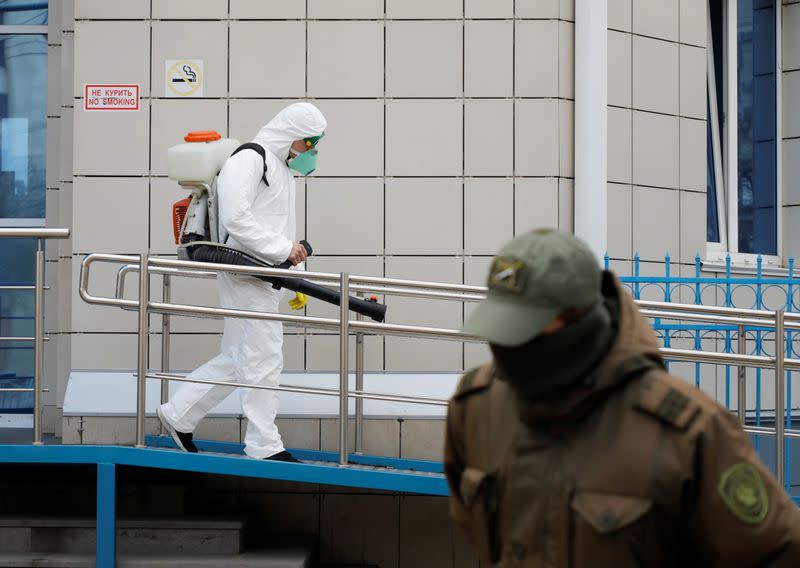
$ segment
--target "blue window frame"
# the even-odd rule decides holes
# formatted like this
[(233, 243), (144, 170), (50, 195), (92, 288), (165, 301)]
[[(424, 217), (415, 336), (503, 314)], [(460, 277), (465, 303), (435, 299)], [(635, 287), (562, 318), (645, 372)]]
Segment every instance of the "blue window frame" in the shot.
[[(46, 25), (48, 21), (47, 2), (26, 0), (0, 0), (0, 23), (3, 27), (0, 36), (0, 226), (29, 226), (44, 225), (46, 181), (47, 71), (48, 42)], [(35, 241), (20, 239), (0, 240), (0, 283), (33, 284)], [(31, 336), (34, 328), (33, 314), (34, 306), (33, 293), (26, 291), (2, 291), (0, 295), (0, 336)], [(0, 387), (32, 387), (33, 363), (32, 345), (18, 342), (0, 342)], [(32, 395), (28, 393), (0, 393), (0, 412), (29, 412), (32, 407)]]
[[(709, 77), (707, 159), (707, 241), (729, 252), (778, 256), (778, 224), (777, 131), (776, 0), (709, 0), (709, 71), (714, 75)], [(726, 37), (726, 29), (734, 37)], [(736, 184), (729, 188), (732, 179)]]

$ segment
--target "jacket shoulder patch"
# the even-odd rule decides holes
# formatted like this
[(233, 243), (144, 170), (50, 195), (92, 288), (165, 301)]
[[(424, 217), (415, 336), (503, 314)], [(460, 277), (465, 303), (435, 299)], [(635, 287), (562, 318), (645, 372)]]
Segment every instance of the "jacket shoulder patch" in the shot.
[(634, 406), (669, 425), (680, 430), (686, 429), (701, 409), (699, 403), (676, 386), (656, 375), (652, 375), (645, 379), (640, 395)]
[(461, 379), (455, 393), (454, 398), (459, 399), (474, 393), (485, 390), (491, 383), (494, 375), (492, 366), (487, 364), (473, 369), (466, 373)]

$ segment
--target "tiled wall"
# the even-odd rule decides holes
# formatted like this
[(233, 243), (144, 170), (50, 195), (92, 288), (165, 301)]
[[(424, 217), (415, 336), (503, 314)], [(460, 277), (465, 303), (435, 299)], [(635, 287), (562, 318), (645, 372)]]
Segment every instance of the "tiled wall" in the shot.
[[(702, 0), (609, 0), (608, 27), (608, 197), (609, 220), (608, 247), (614, 269), (630, 275), (630, 259), (638, 252), (644, 262), (663, 263), (665, 254), (670, 253), (674, 264), (693, 265), (696, 254), (705, 252), (706, 166), (706, 2)], [(652, 266), (654, 270), (663, 274), (663, 267)]]
[(784, 213), (783, 220), (783, 242), (784, 256), (800, 257), (800, 41), (800, 0), (784, 0), (782, 37), (783, 99), (783, 155), (782, 180)]
[[(300, 98), (314, 101), (330, 122), (314, 177), (298, 180), (299, 237), (305, 236), (316, 249), (308, 269), (462, 283), (482, 283), (491, 257), (500, 245), (515, 234), (542, 225), (572, 230), (573, 12), (572, 0), (485, 1), (310, 0), (306, 2), (216, 1), (136, 0), (124, 3), (75, 0), (74, 46), (74, 179), (72, 260), (64, 259), (76, 281), (81, 255), (93, 251), (172, 255), (168, 207), (183, 195), (166, 177), (165, 150), (190, 129), (212, 129), (246, 141), (283, 106)], [(135, 355), (135, 315), (84, 304), (72, 289), (71, 368), (132, 368)], [(484, 359), (483, 347), (374, 337), (367, 345), (367, 368), (393, 370), (460, 370)], [(208, 359), (217, 349), (219, 322), (174, 320), (172, 367), (186, 370)], [(332, 369), (337, 367), (338, 338), (328, 334), (303, 335), (288, 328), (285, 346), (287, 369)], [(84, 83), (140, 83), (143, 97), (139, 113), (90, 113), (82, 110)], [(390, 322), (459, 327), (464, 317), (461, 305), (388, 298)], [(164, 99), (164, 60), (183, 56), (205, 60), (204, 99)], [(172, 298), (216, 305), (216, 293), (212, 282), (175, 282)], [(96, 290), (108, 292), (113, 271), (99, 266)], [(334, 314), (333, 308), (311, 301), (308, 314)], [(151, 360), (159, 361), (159, 337), (152, 336)], [(154, 332), (160, 329), (159, 317), (151, 318)]]

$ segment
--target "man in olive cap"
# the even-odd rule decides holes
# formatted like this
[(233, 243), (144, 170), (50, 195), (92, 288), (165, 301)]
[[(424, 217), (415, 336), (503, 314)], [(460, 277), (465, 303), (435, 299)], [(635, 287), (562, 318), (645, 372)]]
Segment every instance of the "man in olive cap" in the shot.
[(519, 567), (800, 567), (800, 512), (760, 462), (735, 416), (695, 388), (666, 372), (653, 331), (614, 276), (601, 270), (590, 249), (575, 237), (547, 229), (521, 235), (502, 248), (490, 271), (487, 296), (467, 322), (465, 331), (488, 339), (494, 361), (464, 375), (449, 405), (445, 458), (452, 519), (465, 530), (486, 566)]

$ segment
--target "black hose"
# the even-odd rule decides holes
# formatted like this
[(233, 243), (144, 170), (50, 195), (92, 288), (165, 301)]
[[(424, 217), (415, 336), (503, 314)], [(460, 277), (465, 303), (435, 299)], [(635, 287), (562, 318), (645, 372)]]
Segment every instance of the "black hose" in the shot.
[[(246, 253), (227, 246), (213, 243), (199, 242), (186, 245), (186, 249), (189, 257), (192, 261), (245, 266), (275, 268)], [(252, 275), (257, 278), (270, 283), (277, 289), (284, 288), (311, 296), (315, 298), (339, 306), (341, 299), (341, 294), (336, 290), (318, 285), (303, 279)], [(382, 323), (385, 319), (386, 306), (375, 301), (371, 301), (349, 296), (349, 309)], [(284, 263), (278, 267), (283, 268), (287, 267)]]

